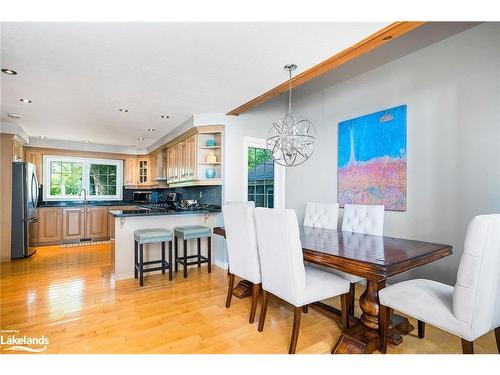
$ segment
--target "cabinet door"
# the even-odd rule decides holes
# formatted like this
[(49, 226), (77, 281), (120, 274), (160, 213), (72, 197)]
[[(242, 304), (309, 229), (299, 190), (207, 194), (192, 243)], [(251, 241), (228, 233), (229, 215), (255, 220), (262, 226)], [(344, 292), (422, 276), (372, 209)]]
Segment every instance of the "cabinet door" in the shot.
[(128, 186), (135, 186), (137, 183), (136, 179), (137, 159), (134, 157), (130, 157), (125, 159), (124, 172), (124, 177), (125, 185)]
[(109, 237), (108, 218), (108, 207), (86, 207), (86, 213), (85, 238), (100, 239), (105, 239)]
[(149, 169), (150, 179), (150, 183), (153, 184), (156, 182), (155, 180), (157, 176), (157, 158), (159, 154), (155, 154), (150, 157), (150, 164)]
[(185, 181), (187, 178), (188, 172), (187, 174), (186, 155), (186, 143), (187, 142), (183, 141), (178, 143), (177, 148), (177, 160), (179, 181)]
[(174, 144), (168, 151), (170, 158), (169, 162), (170, 180), (169, 182), (178, 182), (180, 177), (179, 176), (179, 160), (178, 162), (179, 156), (179, 144)]
[(141, 158), (139, 159), (138, 160), (138, 167), (137, 171), (138, 175), (138, 185), (148, 185), (150, 181), (150, 166), (150, 162), (148, 158)]
[(167, 150), (167, 182), (170, 183), (174, 181), (175, 172), (174, 169), (174, 147), (169, 147)]
[(196, 135), (193, 135), (186, 140), (186, 180), (195, 180), (196, 178), (196, 141)]
[(63, 240), (77, 240), (84, 238), (84, 234), (85, 217), (83, 208), (64, 208), (63, 211)]
[(36, 176), (39, 183), (42, 183), (42, 176), (43, 172), (42, 167), (42, 162), (43, 158), (41, 153), (36, 151), (31, 150), (27, 150), (25, 154), (25, 160), (26, 162), (34, 164), (36, 168)]
[(24, 161), (24, 152), (23, 147), (20, 143), (15, 140), (13, 140), (13, 161)]
[(62, 208), (38, 208), (37, 211), (38, 216), (37, 235), (37, 244), (46, 243), (60, 243), (62, 240)]

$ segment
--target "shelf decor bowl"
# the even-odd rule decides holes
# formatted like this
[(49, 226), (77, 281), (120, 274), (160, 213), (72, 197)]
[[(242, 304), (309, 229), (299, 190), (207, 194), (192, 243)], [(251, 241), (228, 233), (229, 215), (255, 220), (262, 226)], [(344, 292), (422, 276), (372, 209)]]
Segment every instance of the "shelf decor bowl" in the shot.
[(213, 147), (217, 144), (216, 143), (214, 139), (210, 139), (206, 140), (206, 146), (209, 147)]
[(205, 172), (205, 175), (207, 179), (211, 179), (215, 178), (216, 172), (215, 168), (207, 168)]

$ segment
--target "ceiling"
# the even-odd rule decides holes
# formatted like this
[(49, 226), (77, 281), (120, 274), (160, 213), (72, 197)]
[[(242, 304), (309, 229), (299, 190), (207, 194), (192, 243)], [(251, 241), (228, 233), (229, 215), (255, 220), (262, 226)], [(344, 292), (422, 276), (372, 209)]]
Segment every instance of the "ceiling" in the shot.
[[(287, 76), (282, 67), (287, 63), (297, 63), (299, 73), (348, 47), (389, 24), (384, 23), (276, 23), (1, 23), (1, 67), (18, 71), (16, 77), (1, 73), (1, 121), (18, 123), (31, 137), (45, 136), (49, 139), (127, 146), (134, 144), (142, 148), (150, 145), (193, 115), (201, 113), (225, 113), (286, 80)], [(8, 117), (8, 112), (17, 114), (22, 117), (16, 120)], [(33, 100), (30, 104), (20, 102), (21, 97)], [(118, 112), (120, 108), (128, 109), (127, 113)], [(148, 132), (146, 128), (155, 128), (156, 132)], [(169, 119), (160, 118), (165, 114)]]

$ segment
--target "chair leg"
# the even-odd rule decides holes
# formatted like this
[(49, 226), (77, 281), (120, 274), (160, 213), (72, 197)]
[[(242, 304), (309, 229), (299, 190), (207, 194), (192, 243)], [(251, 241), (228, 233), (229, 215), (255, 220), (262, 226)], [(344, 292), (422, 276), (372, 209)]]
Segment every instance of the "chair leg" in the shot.
[(144, 279), (143, 274), (144, 276), (143, 267), (143, 244), (140, 244), (139, 249), (139, 270), (140, 286), (142, 287), (144, 283)]
[(418, 336), (421, 340), (422, 339), (425, 337), (425, 322), (418, 320)]
[(198, 268), (202, 267), (201, 266), (201, 238), (198, 238), (197, 241), (197, 246), (198, 264)]
[(184, 239), (183, 244), (183, 262), (184, 260), (183, 270), (184, 278), (187, 278), (187, 241), (188, 240)]
[(345, 332), (349, 327), (349, 317), (350, 299), (351, 295), (349, 291), (348, 293), (342, 294), (341, 297), (341, 313), (342, 327), (342, 331)]
[(169, 281), (171, 281), (173, 277), (172, 272), (172, 241), (169, 241), (169, 275)]
[(261, 311), (259, 320), (258, 331), (261, 332), (263, 331), (267, 310), (269, 294), (267, 291), (263, 290), (262, 299)]
[(495, 328), (495, 335), (496, 339), (497, 349), (500, 355), (500, 327), (496, 327), (498, 328)]
[(303, 307), (302, 305), (302, 312), (305, 314), (309, 313), (308, 312), (308, 305), (304, 305)]
[(178, 272), (178, 239), (175, 235), (174, 240), (174, 250), (175, 268), (175, 272)]
[(390, 308), (382, 305), (380, 305), (379, 316), (379, 351), (384, 355), (387, 351), (388, 337), (388, 333), (390, 321), (391, 312)]
[(229, 308), (231, 304), (232, 294), (233, 293), (235, 276), (234, 274), (230, 274), (229, 278), (229, 282), (227, 295), (225, 307), (228, 308)]
[(207, 237), (208, 245), (208, 273), (211, 273), (211, 261), (212, 257), (211, 256), (211, 237)]
[(463, 354), (474, 354), (474, 350), (473, 341), (469, 341), (462, 338), (461, 341)]
[(292, 332), (289, 349), (289, 354), (295, 354), (297, 345), (300, 328), (302, 309), (301, 307), (295, 307), (294, 314), (294, 318)]
[(349, 314), (353, 316), (354, 315), (355, 303), (355, 283), (350, 283), (349, 296)]
[[(165, 261), (165, 242), (163, 242), (165, 241), (161, 242), (161, 249), (162, 259), (161, 257), (162, 261), (162, 267), (164, 267)], [(162, 269), (162, 274), (165, 274), (165, 268)]]
[(134, 278), (137, 279), (138, 277), (138, 272), (137, 268), (138, 264), (138, 242), (136, 241), (134, 241)]
[(252, 296), (252, 302), (249, 323), (254, 323), (255, 316), (258, 303), (258, 300), (260, 293), (261, 284), (259, 283), (253, 285)]

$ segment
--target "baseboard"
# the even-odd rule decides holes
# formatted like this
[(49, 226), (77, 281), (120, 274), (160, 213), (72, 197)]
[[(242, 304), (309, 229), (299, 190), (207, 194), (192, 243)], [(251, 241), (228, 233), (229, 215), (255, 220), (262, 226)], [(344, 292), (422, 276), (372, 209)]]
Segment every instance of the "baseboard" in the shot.
[(228, 269), (229, 266), (228, 263), (223, 262), (217, 259), (215, 259), (214, 262), (214, 264), (218, 267), (222, 269)]

